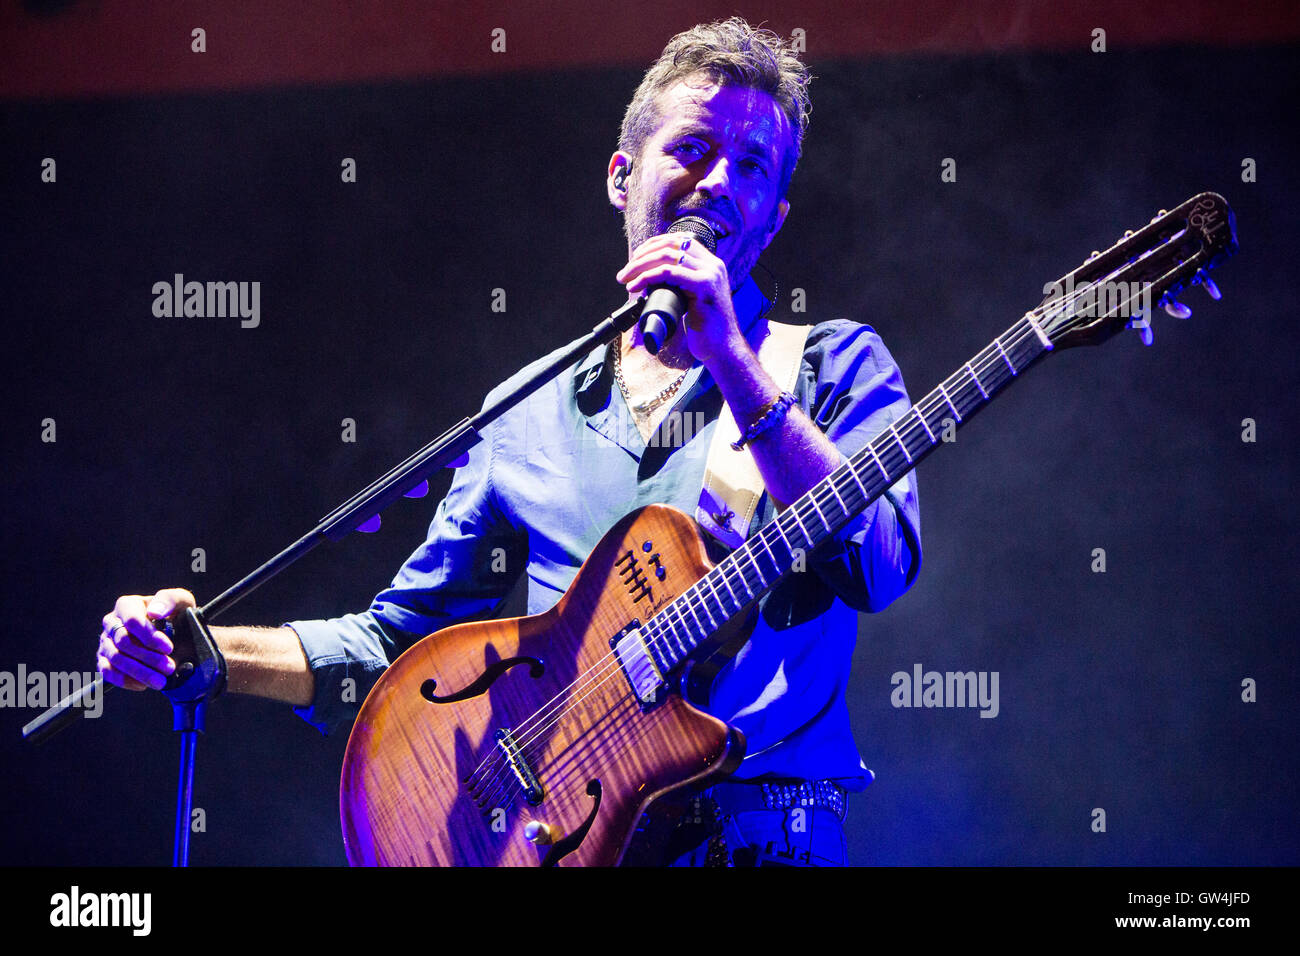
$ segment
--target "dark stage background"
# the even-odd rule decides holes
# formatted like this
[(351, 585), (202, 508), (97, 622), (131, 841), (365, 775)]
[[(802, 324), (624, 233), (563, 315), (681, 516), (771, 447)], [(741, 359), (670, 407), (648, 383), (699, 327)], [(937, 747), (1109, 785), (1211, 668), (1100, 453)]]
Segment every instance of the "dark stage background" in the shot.
[[(861, 864), (1297, 864), (1296, 817), (1296, 403), (1297, 97), (1294, 33), (1222, 45), (1110, 35), (1107, 53), (1091, 53), (1087, 31), (1065, 42), (972, 48), (823, 55), (810, 31), (814, 112), (785, 230), (764, 259), (780, 282), (784, 317), (805, 321), (851, 316), (880, 331), (917, 399), (1040, 299), (1043, 287), (1154, 214), (1205, 188), (1221, 192), (1237, 212), (1242, 253), (1215, 274), (1225, 300), (1188, 291), (1189, 322), (1157, 313), (1151, 350), (1131, 331), (1099, 348), (1054, 354), (919, 470), (924, 568), (911, 591), (883, 613), (862, 617), (850, 702), (859, 743), (878, 780), (850, 804), (850, 859)], [(623, 107), (657, 48), (678, 28), (735, 10), (694, 6), (656, 24), (648, 48), (628, 62), (343, 81), (140, 89), (42, 93), (13, 72), (1, 107), (6, 347), (3, 496), (4, 587), (0, 669), (91, 670), (98, 622), (117, 594), (180, 584), (207, 599), (310, 527), (321, 514), (478, 404), (489, 388), (528, 361), (580, 334), (619, 304), (624, 242), (602, 184)], [(18, 740), (34, 709), (0, 709), (0, 864), (157, 864), (169, 861), (177, 743), (160, 696), (113, 692), (103, 714), (33, 751)], [(336, 780), (346, 735), (325, 739), (281, 705), (230, 697), (215, 708), (199, 751), (195, 800), (207, 818), (192, 847), (195, 864), (342, 864)], [(362, 609), (422, 537), (446, 477), (427, 499), (392, 505), (380, 533), (316, 551), (221, 622), (268, 623)], [(178, 273), (200, 281), (260, 281), (262, 320), (154, 318), (152, 285)], [(1000, 711), (893, 708), (890, 676), (923, 668), (1000, 673)], [(791, 288), (805, 290), (808, 313), (790, 316)], [(800, 24), (789, 8), (769, 20), (782, 33)], [(57, 183), (40, 181), (42, 158), (57, 159)], [(357, 183), (340, 182), (342, 158), (356, 159)], [(206, 549), (207, 572), (190, 573), (192, 548)], [(957, 182), (940, 182), (943, 158), (956, 159)], [(342, 419), (355, 419), (357, 442), (340, 441)], [(1105, 548), (1106, 573), (1092, 573), (1093, 548)], [(44, 418), (56, 420), (57, 442), (40, 440)], [(1258, 181), (1242, 182), (1243, 159), (1255, 160)], [(1243, 418), (1256, 421), (1257, 441), (1242, 442)], [(492, 312), (493, 289), (505, 289), (507, 310)], [(1258, 701), (1242, 702), (1244, 679), (1256, 682)], [(1106, 832), (1093, 832), (1093, 808), (1105, 809)]]

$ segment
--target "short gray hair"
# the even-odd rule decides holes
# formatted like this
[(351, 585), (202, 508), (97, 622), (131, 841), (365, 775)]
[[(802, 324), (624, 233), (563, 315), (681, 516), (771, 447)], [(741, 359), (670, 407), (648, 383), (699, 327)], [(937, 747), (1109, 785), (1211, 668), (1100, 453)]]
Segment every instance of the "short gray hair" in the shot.
[(657, 96), (676, 82), (703, 71), (720, 85), (745, 86), (771, 95), (789, 119), (794, 146), (783, 162), (779, 193), (784, 197), (800, 155), (811, 109), (808, 87), (813, 77), (796, 55), (792, 43), (765, 29), (751, 27), (743, 18), (733, 17), (724, 21), (699, 25), (672, 38), (655, 64), (647, 71), (625, 113), (620, 132), (619, 149), (636, 159), (660, 120), (656, 107)]

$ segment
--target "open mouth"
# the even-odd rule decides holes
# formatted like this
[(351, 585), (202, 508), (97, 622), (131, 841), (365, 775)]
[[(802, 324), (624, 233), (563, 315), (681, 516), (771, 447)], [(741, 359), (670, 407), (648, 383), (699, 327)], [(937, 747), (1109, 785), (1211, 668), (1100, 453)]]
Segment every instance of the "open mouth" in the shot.
[(726, 224), (714, 219), (705, 218), (705, 221), (708, 222), (713, 229), (719, 241), (729, 235), (731, 230)]
[(680, 216), (691, 216), (702, 220), (708, 224), (715, 234), (716, 238), (719, 242), (730, 234), (731, 230), (728, 224), (722, 220), (701, 210), (686, 209), (681, 211)]

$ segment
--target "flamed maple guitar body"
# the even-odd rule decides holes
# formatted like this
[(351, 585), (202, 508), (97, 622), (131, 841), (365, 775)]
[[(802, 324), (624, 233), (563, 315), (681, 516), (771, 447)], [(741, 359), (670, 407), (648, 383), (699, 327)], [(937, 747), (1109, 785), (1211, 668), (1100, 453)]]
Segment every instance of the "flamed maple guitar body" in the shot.
[[(651, 506), (628, 515), (604, 536), (555, 607), (541, 615), (449, 627), (416, 643), (386, 670), (370, 693), (350, 737), (342, 770), (341, 805), (346, 853), (351, 865), (614, 865), (621, 859), (639, 816), (654, 798), (669, 790), (733, 771), (744, 754), (741, 734), (672, 693), (644, 710), (612, 653), (609, 640), (635, 619), (643, 622), (711, 568), (697, 528), (684, 513), (662, 506)], [(509, 756), (517, 752), (524, 775), (532, 771), (541, 790), (531, 805)], [(438, 703), (431, 699), (469, 691), (464, 699)], [(512, 735), (504, 744), (496, 736), (503, 731)]]

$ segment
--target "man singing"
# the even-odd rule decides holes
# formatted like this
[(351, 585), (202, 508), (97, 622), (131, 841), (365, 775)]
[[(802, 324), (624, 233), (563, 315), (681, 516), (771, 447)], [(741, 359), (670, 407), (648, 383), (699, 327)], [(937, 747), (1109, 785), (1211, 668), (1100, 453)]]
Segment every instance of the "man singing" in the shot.
[[(874, 330), (850, 320), (828, 320), (812, 327), (792, 354), (793, 388), (779, 384), (758, 357), (772, 307), (748, 275), (789, 214), (787, 191), (800, 154), (809, 111), (807, 69), (779, 37), (734, 18), (674, 36), (635, 92), (607, 170), (608, 200), (623, 214), (629, 260), (612, 278), (634, 299), (661, 284), (677, 289), (688, 307), (679, 326), (653, 355), (638, 327), (593, 352), (488, 427), (436, 511), (427, 537), (366, 611), (331, 620), (297, 621), (278, 628), (212, 628), (228, 667), (228, 690), (285, 701), (325, 733), (348, 722), (383, 669), (417, 639), (455, 623), (490, 616), (526, 569), (529, 615), (553, 607), (601, 536), (625, 514), (647, 504), (666, 504), (695, 515), (713, 436), (725, 403), (767, 489), (745, 532), (761, 528), (910, 407), (898, 368)], [(871, 780), (852, 735), (845, 696), (860, 611), (880, 611), (908, 588), (920, 567), (919, 516), (914, 483), (905, 477), (762, 599), (750, 638), (714, 676), (702, 708), (744, 733), (747, 754), (737, 771), (684, 809), (690, 825), (670, 819), (652, 845), (681, 865), (843, 865), (845, 791), (860, 790)], [(186, 590), (167, 589), (150, 596), (122, 596), (103, 621), (97, 665), (107, 681), (131, 689), (160, 688), (175, 668), (170, 641), (150, 623), (195, 600)], [(705, 220), (718, 240), (714, 251), (699, 237), (669, 229), (685, 215)], [(636, 845), (628, 862), (649, 862), (653, 852)], [(357, 693), (342, 692), (349, 677)]]

